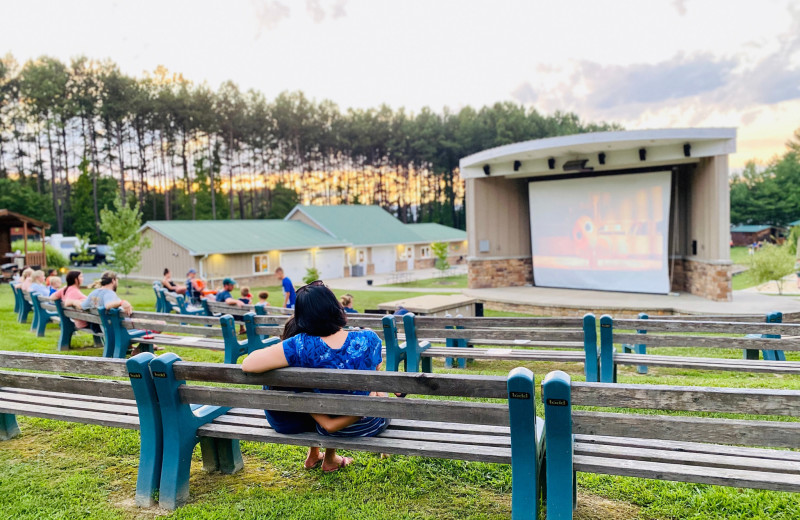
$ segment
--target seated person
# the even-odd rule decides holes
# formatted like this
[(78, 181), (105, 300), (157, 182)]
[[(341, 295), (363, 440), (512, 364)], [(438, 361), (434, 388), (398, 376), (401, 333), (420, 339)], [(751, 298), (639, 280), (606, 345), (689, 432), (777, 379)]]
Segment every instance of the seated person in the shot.
[(240, 291), (240, 296), (239, 300), (245, 304), (250, 304), (252, 299), (252, 295), (251, 295), (249, 287), (245, 286), (243, 286)]
[(22, 290), (26, 292), (30, 290), (30, 285), (32, 284), (31, 275), (33, 274), (34, 270), (28, 267), (23, 270), (21, 276), (20, 280), (16, 286), (17, 288)]
[(169, 269), (165, 267), (163, 277), (161, 283), (163, 288), (169, 291), (174, 293), (184, 295), (187, 291), (187, 287), (181, 287), (177, 285), (172, 281), (171, 277), (171, 273)]
[(97, 287), (80, 304), (81, 309), (86, 310), (102, 307), (106, 309), (117, 308), (121, 308), (123, 313), (128, 317), (132, 312), (132, 307), (130, 303), (125, 300), (120, 299), (116, 292), (118, 285), (118, 281), (117, 274), (112, 271), (107, 271), (102, 274), (100, 279), (95, 282), (91, 287)]
[(31, 283), (28, 289), (28, 293), (34, 293), (42, 297), (49, 298), (50, 294), (50, 290), (45, 284), (45, 274), (42, 270), (37, 270), (32, 273), (30, 278), (32, 282)]
[(352, 295), (346, 294), (341, 297), (340, 301), (343, 309), (346, 313), (355, 313), (359, 312), (352, 307), (353, 299)]
[(267, 301), (270, 294), (266, 291), (261, 291), (258, 296), (259, 299), (258, 304), (264, 305), (265, 306), (269, 306), (269, 302)]
[(229, 305), (235, 305), (241, 307), (245, 304), (240, 300), (235, 299), (232, 295), (231, 292), (234, 288), (236, 282), (231, 278), (225, 278), (223, 281), (223, 290), (217, 293), (215, 299), (218, 302), (225, 303)]
[(194, 269), (190, 269), (187, 274), (186, 289), (186, 293), (192, 301), (197, 302), (202, 298), (209, 295), (216, 294), (216, 291), (206, 289), (206, 285), (205, 281), (197, 277), (197, 271)]
[(52, 295), (58, 291), (62, 286), (61, 278), (56, 276), (57, 277), (52, 277), (51, 276), (49, 285), (50, 293), (51, 298), (53, 296)]
[[(69, 271), (66, 277), (66, 285), (57, 291), (51, 296), (51, 300), (61, 299), (64, 307), (72, 307), (79, 310), (81, 309), (81, 302), (87, 298), (80, 289), (83, 283), (83, 276), (81, 271)], [(101, 328), (99, 324), (95, 323), (90, 323), (83, 320), (71, 319), (78, 329), (88, 328), (97, 333), (101, 332)]]

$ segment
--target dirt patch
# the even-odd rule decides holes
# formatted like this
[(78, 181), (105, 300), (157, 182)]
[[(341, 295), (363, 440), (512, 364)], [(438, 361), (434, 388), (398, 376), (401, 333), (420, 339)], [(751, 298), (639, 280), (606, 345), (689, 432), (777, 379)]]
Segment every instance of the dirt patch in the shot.
[(578, 498), (578, 507), (574, 516), (575, 520), (626, 520), (636, 518), (639, 513), (639, 508), (628, 503), (619, 501), (615, 501), (582, 492)]

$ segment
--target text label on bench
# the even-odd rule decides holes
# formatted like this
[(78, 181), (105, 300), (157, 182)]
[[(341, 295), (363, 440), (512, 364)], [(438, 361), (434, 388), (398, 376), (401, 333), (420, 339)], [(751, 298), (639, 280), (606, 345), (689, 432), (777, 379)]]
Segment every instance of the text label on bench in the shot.
[(515, 399), (529, 399), (531, 398), (530, 393), (526, 392), (510, 392), (509, 397)]

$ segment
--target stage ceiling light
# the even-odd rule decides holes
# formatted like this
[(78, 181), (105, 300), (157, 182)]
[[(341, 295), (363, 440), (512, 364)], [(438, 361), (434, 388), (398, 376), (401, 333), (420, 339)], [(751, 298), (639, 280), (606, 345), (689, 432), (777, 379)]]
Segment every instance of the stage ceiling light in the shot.
[(593, 171), (593, 167), (585, 167), (589, 159), (574, 159), (576, 160), (571, 160), (564, 163), (563, 168), (564, 171)]
[(605, 163), (606, 158), (606, 154), (603, 152), (602, 152), (598, 154), (598, 160), (599, 164), (604, 165)]
[(691, 155), (691, 144), (689, 143), (685, 143), (683, 146), (683, 152), (685, 157), (690, 157)]
[(490, 175), (490, 166), (489, 164), (485, 164), (483, 167), (483, 171), (486, 176)]
[(515, 160), (513, 164), (513, 167), (514, 171), (518, 171), (521, 167), (521, 161), (517, 160)]
[(552, 170), (553, 169), (555, 168), (555, 158), (551, 158), (548, 158), (547, 163), (548, 161), (548, 168)]
[(646, 159), (646, 150), (645, 148), (641, 148), (640, 150), (639, 148), (639, 155), (640, 161), (645, 161)]

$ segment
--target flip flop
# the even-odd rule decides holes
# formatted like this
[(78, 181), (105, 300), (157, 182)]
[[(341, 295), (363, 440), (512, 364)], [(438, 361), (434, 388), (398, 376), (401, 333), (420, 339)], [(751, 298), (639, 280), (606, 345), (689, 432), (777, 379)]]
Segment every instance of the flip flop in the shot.
[(313, 465), (309, 466), (304, 463), (304, 468), (307, 470), (311, 470), (313, 469), (321, 466), (324, 457), (320, 457)]
[(323, 468), (323, 472), (328, 473), (336, 472), (340, 469), (345, 467), (353, 463), (353, 459), (349, 457), (342, 457), (339, 463), (336, 467), (327, 469)]

